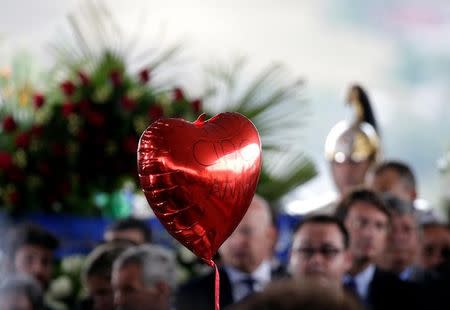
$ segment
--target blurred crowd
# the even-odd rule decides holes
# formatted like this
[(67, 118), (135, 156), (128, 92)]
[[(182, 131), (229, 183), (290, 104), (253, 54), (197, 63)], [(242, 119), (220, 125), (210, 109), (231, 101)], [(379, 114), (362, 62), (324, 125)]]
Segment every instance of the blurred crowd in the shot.
[[(377, 147), (364, 153), (355, 146), (345, 151), (334, 145), (329, 159), (331, 171), (340, 196), (338, 201), (302, 218), (292, 233), (292, 241), (288, 264), (281, 264), (274, 253), (277, 237), (276, 214), (263, 197), (255, 195), (247, 212), (236, 229), (221, 247), (215, 260), (219, 268), (220, 284), (220, 309), (450, 309), (450, 230), (447, 223), (417, 209), (414, 202), (418, 196), (415, 174), (405, 162), (391, 160), (377, 161)], [(85, 261), (79, 276), (85, 293), (77, 302), (70, 306), (74, 309), (130, 309), (174, 309), (179, 310), (200, 309), (215, 309), (215, 274), (213, 269), (200, 276), (181, 283), (177, 280), (177, 262), (173, 250), (153, 243), (151, 230), (143, 221), (130, 218), (113, 223), (104, 233), (104, 242), (93, 249)], [(23, 224), (10, 229), (4, 237), (2, 267), (0, 282), (0, 302), (2, 310), (21, 310), (52, 309), (43, 297), (52, 277), (56, 250), (59, 246), (58, 239), (43, 228), (29, 224)], [(343, 136), (348, 138), (350, 132), (346, 131)]]

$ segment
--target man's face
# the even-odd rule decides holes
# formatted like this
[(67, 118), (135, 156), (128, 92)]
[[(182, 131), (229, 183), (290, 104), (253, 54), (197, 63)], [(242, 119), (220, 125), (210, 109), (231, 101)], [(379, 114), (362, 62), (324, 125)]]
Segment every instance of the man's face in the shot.
[(106, 277), (98, 275), (87, 276), (86, 285), (89, 296), (92, 298), (94, 306), (94, 310), (113, 310), (114, 308), (113, 299), (114, 301), (112, 287), (109, 279)]
[(290, 261), (290, 269), (294, 278), (299, 279), (310, 277), (316, 278), (324, 282), (339, 286), (341, 283), (343, 275), (348, 271), (351, 266), (351, 257), (349, 251), (345, 248), (342, 234), (337, 225), (329, 223), (306, 223), (294, 235)]
[(379, 173), (372, 176), (370, 182), (373, 189), (378, 192), (383, 193), (387, 192), (392, 194), (401, 199), (409, 202), (413, 202), (416, 196), (415, 191), (409, 188), (401, 178), (399, 174), (395, 171), (391, 169), (387, 169)]
[(14, 260), (14, 267), (17, 272), (31, 275), (33, 277), (42, 285), (43, 289), (47, 288), (52, 276), (53, 268), (53, 252), (50, 250), (39, 246), (31, 245), (24, 245), (18, 249), (15, 255)]
[(271, 251), (276, 233), (274, 228), (271, 223), (269, 212), (262, 206), (258, 200), (253, 200), (246, 214), (236, 229), (220, 248), (220, 253), (223, 260), (224, 264), (235, 268), (243, 272), (252, 273), (265, 259), (269, 259), (271, 255)]
[(146, 243), (145, 237), (141, 231), (137, 229), (123, 229), (125, 230), (115, 231), (106, 231), (104, 237), (105, 241), (110, 242), (120, 240), (126, 240), (131, 242), (137, 245), (140, 245)]
[(450, 259), (450, 231), (443, 227), (431, 227), (424, 229), (423, 233), (421, 254), (420, 259), (421, 266), (426, 269), (429, 269), (437, 266), (445, 261)]
[(400, 273), (406, 268), (414, 263), (418, 253), (419, 244), (418, 229), (414, 216), (410, 214), (405, 214), (403, 215), (394, 215), (391, 220), (391, 230), (389, 235), (386, 249), (382, 256), (382, 260), (385, 261), (385, 267), (390, 270)]
[(129, 263), (116, 270), (114, 269), (112, 277), (112, 284), (114, 292), (114, 305), (117, 310), (132, 310), (161, 309), (161, 305), (164, 305), (164, 299), (167, 298), (165, 301), (166, 307), (168, 303), (168, 296), (160, 293), (155, 287), (147, 287), (143, 281), (143, 275), (142, 268), (137, 264), (133, 263)]
[(31, 302), (27, 296), (18, 292), (19, 293), (9, 293), (0, 295), (0, 299), (1, 309), (4, 310), (33, 310), (33, 306)]
[(388, 227), (388, 216), (368, 202), (357, 201), (352, 204), (345, 220), (345, 225), (350, 235), (350, 249), (354, 259), (361, 260), (368, 260), (373, 262), (377, 256), (381, 254), (385, 246)]
[(359, 162), (355, 162), (348, 160), (340, 163), (333, 161), (331, 163), (331, 169), (333, 178), (336, 186), (340, 193), (344, 194), (350, 191), (353, 187), (364, 184), (365, 177), (367, 172), (371, 165), (372, 161), (366, 160)]

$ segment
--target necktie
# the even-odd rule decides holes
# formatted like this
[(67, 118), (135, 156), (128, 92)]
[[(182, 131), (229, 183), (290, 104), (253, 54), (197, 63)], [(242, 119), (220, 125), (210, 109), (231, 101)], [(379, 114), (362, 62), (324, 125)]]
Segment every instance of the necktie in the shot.
[(248, 294), (251, 294), (255, 292), (255, 283), (256, 281), (251, 277), (247, 277), (243, 279), (240, 282), (245, 284), (248, 290)]
[(345, 281), (344, 285), (350, 292), (356, 296), (359, 296), (357, 288), (357, 285), (355, 280), (352, 276)]

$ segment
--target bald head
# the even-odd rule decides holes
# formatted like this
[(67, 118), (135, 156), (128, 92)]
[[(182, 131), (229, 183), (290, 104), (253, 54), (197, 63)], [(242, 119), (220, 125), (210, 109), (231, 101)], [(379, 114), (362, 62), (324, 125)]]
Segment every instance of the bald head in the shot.
[(252, 201), (244, 217), (234, 232), (224, 243), (220, 249), (224, 264), (237, 269), (243, 272), (251, 273), (266, 259), (271, 256), (271, 251), (276, 235), (274, 227), (272, 224), (272, 219), (270, 207), (266, 201), (261, 196), (255, 196)]

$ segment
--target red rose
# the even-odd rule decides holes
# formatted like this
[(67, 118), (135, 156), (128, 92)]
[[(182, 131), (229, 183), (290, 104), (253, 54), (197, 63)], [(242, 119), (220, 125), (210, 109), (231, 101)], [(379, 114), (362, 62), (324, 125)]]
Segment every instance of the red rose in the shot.
[(25, 176), (22, 170), (16, 166), (14, 165), (13, 165), (8, 169), (7, 174), (9, 179), (14, 182), (19, 183), (17, 182), (22, 182), (25, 178)]
[(146, 83), (150, 80), (150, 73), (148, 69), (144, 69), (139, 72), (139, 78), (141, 82)]
[(12, 157), (9, 153), (0, 151), (0, 170), (5, 170), (9, 169), (12, 165)]
[(83, 100), (78, 103), (78, 104), (80, 112), (84, 115), (87, 115), (89, 112), (90, 106), (90, 102), (87, 100)]
[(197, 99), (191, 102), (192, 109), (193, 109), (195, 113), (199, 113), (201, 111), (202, 105), (202, 101), (199, 99)]
[(110, 78), (112, 82), (115, 87), (119, 86), (122, 82), (122, 77), (120, 72), (116, 70), (115, 70), (110, 73)]
[(9, 193), (8, 199), (11, 203), (12, 204), (14, 205), (18, 203), (20, 199), (20, 195), (18, 191), (14, 190), (13, 191)]
[(40, 173), (45, 176), (51, 175), (50, 174), (50, 168), (48, 163), (46, 162), (41, 162), (39, 163), (37, 168)]
[(40, 108), (42, 107), (45, 101), (45, 97), (40, 93), (35, 93), (33, 97), (33, 102), (35, 107), (39, 109)]
[(137, 151), (137, 140), (135, 137), (131, 136), (128, 136), (123, 142), (123, 146), (124, 148), (127, 153), (136, 153)]
[(173, 91), (173, 96), (175, 101), (180, 101), (184, 99), (184, 94), (182, 89), (180, 88), (175, 88)]
[(87, 86), (90, 82), (90, 80), (86, 73), (82, 72), (83, 71), (78, 71), (78, 76), (82, 84), (82, 85)]
[(60, 84), (61, 91), (62, 90), (65, 95), (70, 96), (74, 94), (76, 89), (76, 88), (75, 84), (71, 81), (69, 80), (67, 80)]
[(88, 136), (86, 131), (82, 129), (81, 129), (78, 134), (78, 139), (83, 142), (87, 140)]
[(124, 109), (129, 111), (133, 110), (136, 105), (136, 101), (127, 96), (124, 96), (121, 101), (121, 105)]
[(3, 123), (3, 130), (6, 132), (10, 132), (14, 131), (17, 127), (17, 123), (15, 121), (12, 117), (13, 116), (8, 116), (4, 118)]
[(159, 105), (154, 105), (150, 107), (148, 111), (148, 114), (151, 120), (156, 120), (164, 116), (164, 112), (161, 106)]
[(105, 118), (103, 114), (99, 112), (98, 112), (90, 111), (92, 112), (88, 112), (87, 117), (88, 122), (95, 127), (99, 127), (103, 126), (105, 122)]
[(61, 111), (64, 117), (67, 117), (75, 111), (75, 105), (69, 101), (67, 101), (62, 105), (61, 110)]
[(33, 125), (33, 126), (30, 131), (31, 131), (31, 134), (36, 136), (38, 137), (42, 135), (43, 131), (43, 127), (40, 125)]
[(21, 133), (16, 137), (15, 142), (16, 146), (20, 148), (26, 148), (29, 146), (30, 142), (30, 134), (28, 133)]
[(57, 143), (53, 143), (51, 147), (52, 153), (56, 156), (64, 156), (66, 154), (66, 150), (65, 146), (62, 145)]

